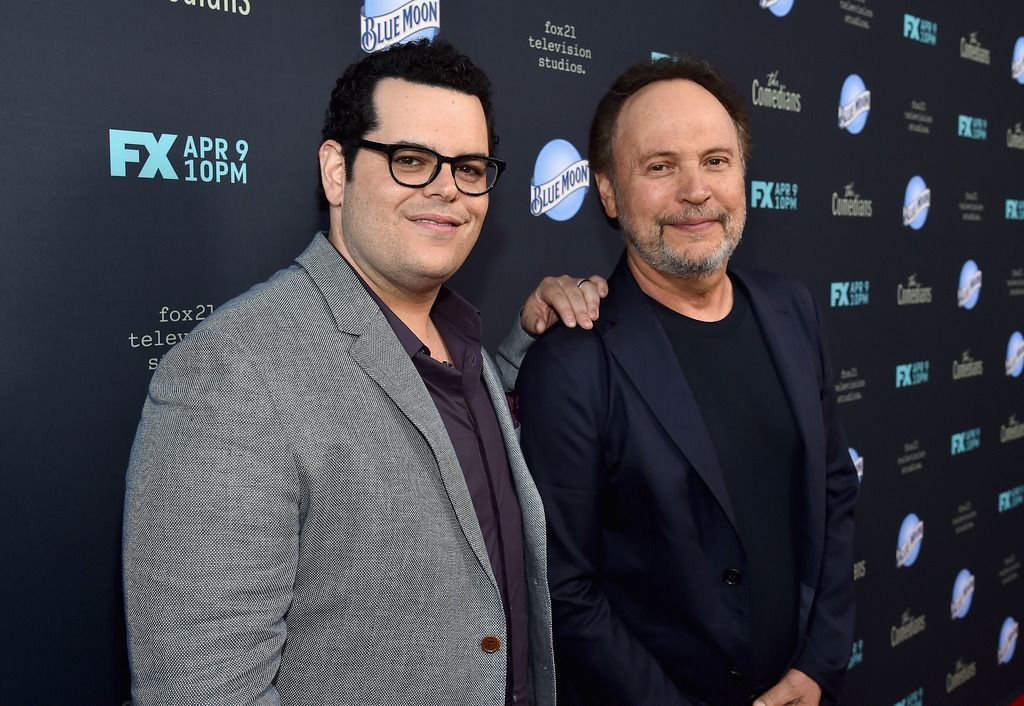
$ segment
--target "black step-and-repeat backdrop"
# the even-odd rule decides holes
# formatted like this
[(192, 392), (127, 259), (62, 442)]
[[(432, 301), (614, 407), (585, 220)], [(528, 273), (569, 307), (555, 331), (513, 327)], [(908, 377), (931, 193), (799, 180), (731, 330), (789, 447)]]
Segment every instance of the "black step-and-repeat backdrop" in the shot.
[(454, 285), (485, 313), (487, 344), (495, 345), (530, 289), (543, 274), (608, 272), (622, 246), (603, 218), (589, 179), (585, 140), (594, 106), (613, 78), (630, 63), (661, 54), (693, 52), (720, 66), (750, 96), (755, 146), (749, 169), (749, 226), (736, 258), (795, 275), (812, 289), (827, 315), (842, 412), (862, 479), (855, 571), (859, 623), (843, 702), (861, 704), (999, 704), (1024, 691), (1024, 661), (1016, 644), (1024, 609), (1024, 184), (1024, 11), (1014, 0), (651, 0), (481, 1), (455, 0), (112, 0), (87, 3), (6, 2), (0, 6), (0, 352), (2, 503), (5, 579), (0, 692), (5, 703), (120, 703), (129, 697), (118, 559), (123, 475), (146, 384), (164, 353), (220, 303), (289, 263), (322, 224), (315, 197), (319, 126), (334, 79), (351, 60), (411, 36), (444, 36), (478, 60), (495, 81), (501, 156), (511, 163), (494, 197), (483, 237)]

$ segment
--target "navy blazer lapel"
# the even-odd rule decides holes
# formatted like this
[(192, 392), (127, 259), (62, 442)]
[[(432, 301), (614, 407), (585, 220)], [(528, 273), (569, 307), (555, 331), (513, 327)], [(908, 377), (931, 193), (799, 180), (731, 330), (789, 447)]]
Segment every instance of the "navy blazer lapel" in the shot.
[(828, 382), (820, 379), (820, 361), (813, 356), (817, 351), (817, 341), (811, 338), (814, 334), (805, 327), (799, 312), (795, 311), (796, 302), (760, 286), (756, 279), (741, 272), (730, 272), (739, 278), (748, 289), (752, 307), (792, 409), (796, 425), (804, 446), (804, 464), (803, 483), (806, 494), (804, 528), (813, 549), (808, 558), (815, 557), (810, 566), (818, 565), (817, 554), (823, 546), (825, 518), (824, 474), (819, 470), (826, 456), (825, 439), (821, 427), (821, 387)]
[(598, 326), (607, 347), (654, 413), (668, 435), (684, 454), (720, 504), (733, 527), (737, 527), (731, 501), (712, 440), (677, 357), (649, 299), (642, 291), (629, 271), (624, 255), (609, 280), (610, 296), (603, 306)]
[(483, 569), (493, 584), (497, 587), (478, 520), (461, 467), (444, 424), (414, 365), (378, 306), (370, 297), (363, 285), (326, 238), (320, 233), (298, 259), (323, 294), (335, 318), (339, 330), (357, 336), (348, 351), (350, 357), (387, 395), (427, 441), (439, 469), (441, 478), (460, 526)]

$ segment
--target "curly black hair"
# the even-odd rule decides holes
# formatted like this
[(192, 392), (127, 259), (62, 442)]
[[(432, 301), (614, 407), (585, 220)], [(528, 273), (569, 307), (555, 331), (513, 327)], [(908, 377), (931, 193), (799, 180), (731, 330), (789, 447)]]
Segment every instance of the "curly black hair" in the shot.
[[(442, 40), (420, 40), (391, 46), (385, 50), (370, 54), (347, 67), (333, 89), (323, 125), (322, 141), (335, 140), (343, 146), (346, 170), (346, 180), (351, 180), (353, 162), (358, 149), (350, 143), (376, 128), (378, 119), (373, 102), (373, 93), (378, 82), (385, 78), (396, 78), (424, 85), (442, 87), (477, 97), (482, 105), (488, 133), (489, 148), (492, 156), (499, 139), (494, 129), (491, 82), (485, 73), (449, 42)], [(321, 207), (326, 207), (325, 195), (321, 184), (319, 190)]]

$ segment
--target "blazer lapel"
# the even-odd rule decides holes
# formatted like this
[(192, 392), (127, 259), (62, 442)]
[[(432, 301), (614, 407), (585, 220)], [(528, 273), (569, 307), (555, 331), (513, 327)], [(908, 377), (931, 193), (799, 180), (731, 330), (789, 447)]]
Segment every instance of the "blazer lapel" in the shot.
[(469, 544), (490, 581), (497, 588), (479, 523), (460, 464), (442, 420), (414, 365), (375, 302), (370, 298), (361, 282), (324, 235), (318, 233), (313, 242), (297, 260), (306, 269), (328, 302), (340, 331), (357, 336), (349, 350), (350, 357), (382, 390), (421, 434), (429, 445), (458, 522)]
[(746, 286), (750, 294), (751, 304), (791, 407), (804, 449), (804, 471), (802, 475), (802, 486), (804, 491), (802, 527), (807, 545), (806, 550), (801, 553), (806, 584), (813, 585), (824, 544), (826, 498), (822, 465), (826, 456), (825, 439), (821, 429), (821, 405), (819, 379), (820, 362), (813, 357), (817, 344), (802, 324), (799, 312), (794, 311), (794, 304), (773, 294), (742, 272), (734, 273)]
[(623, 372), (629, 377), (668, 435), (684, 454), (722, 507), (733, 527), (737, 528), (734, 512), (719, 462), (709, 433), (677, 357), (650, 301), (637, 284), (627, 267), (624, 255), (608, 282), (611, 294), (605, 304), (598, 324), (610, 353), (621, 364)]
[[(811, 358), (807, 346), (799, 345), (807, 339), (808, 334), (798, 326), (798, 322), (788, 303), (780, 300), (742, 274), (733, 272), (746, 286), (751, 295), (751, 305), (793, 410), (797, 426), (805, 445), (815, 442), (820, 446), (821, 435), (812, 433), (812, 425), (816, 417), (820, 418), (821, 405), (815, 372), (818, 366), (816, 361)], [(808, 458), (824, 458), (824, 448), (806, 448)]]

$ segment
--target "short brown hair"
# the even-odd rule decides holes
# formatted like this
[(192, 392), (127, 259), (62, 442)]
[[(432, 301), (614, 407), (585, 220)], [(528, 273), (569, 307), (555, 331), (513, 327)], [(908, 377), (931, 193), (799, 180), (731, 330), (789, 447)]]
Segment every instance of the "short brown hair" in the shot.
[(721, 73), (705, 60), (690, 56), (663, 58), (634, 65), (618, 77), (599, 103), (590, 130), (588, 159), (593, 172), (611, 174), (613, 140), (618, 117), (625, 102), (633, 95), (646, 86), (659, 81), (681, 79), (694, 82), (709, 91), (724, 107), (732, 119), (738, 135), (741, 160), (745, 162), (749, 158), (752, 148), (749, 113), (745, 101), (737, 89)]

